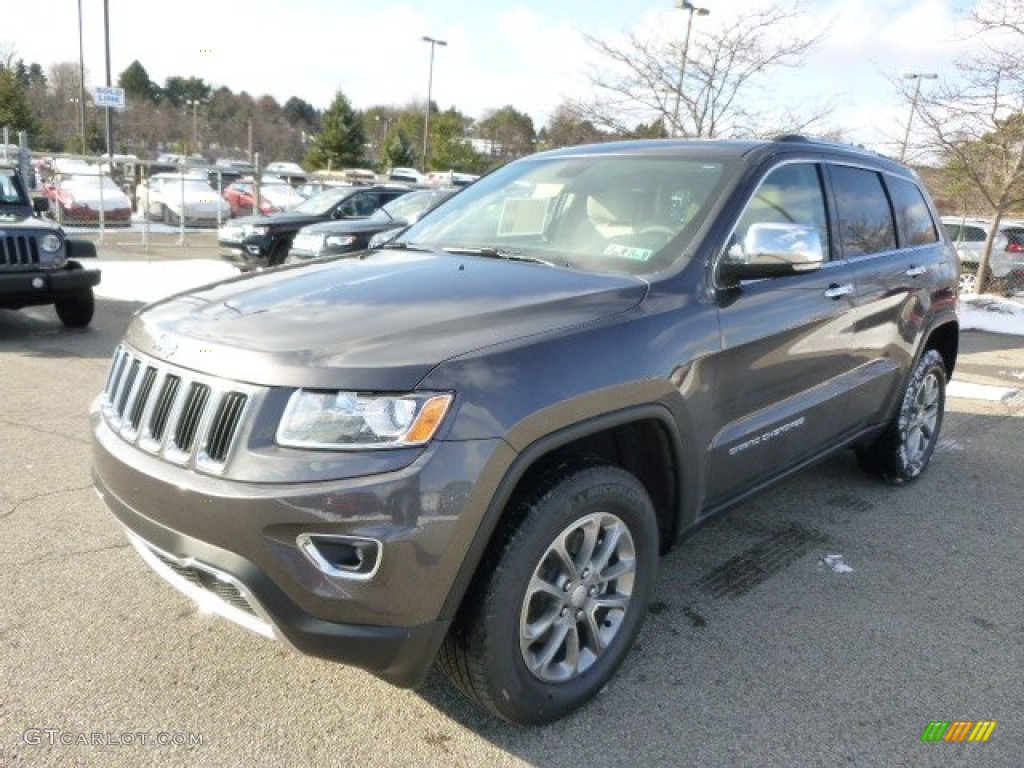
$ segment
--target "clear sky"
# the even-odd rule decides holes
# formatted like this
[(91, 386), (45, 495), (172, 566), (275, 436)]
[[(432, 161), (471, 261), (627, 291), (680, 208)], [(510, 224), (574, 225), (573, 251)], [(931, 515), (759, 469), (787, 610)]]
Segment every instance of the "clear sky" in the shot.
[[(588, 91), (590, 70), (598, 64), (582, 33), (608, 39), (634, 29), (684, 30), (684, 16), (675, 0), (521, 0), (500, 3), (483, 0), (218, 0), (109, 0), (113, 79), (137, 58), (158, 84), (170, 75), (193, 76), (257, 96), (268, 93), (282, 102), (294, 94), (324, 109), (340, 88), (358, 108), (426, 99), (430, 46), (421, 39), (425, 34), (449, 43), (436, 49), (432, 97), (443, 110), (452, 106), (475, 118), (509, 103), (530, 114), (539, 129), (560, 102)], [(906, 115), (886, 78), (906, 72), (948, 72), (953, 59), (967, 49), (954, 38), (962, 3), (943, 0), (806, 0), (807, 10), (801, 21), (806, 28), (826, 31), (825, 39), (801, 70), (773, 78), (771, 95), (836, 105), (827, 127), (842, 129), (849, 138), (882, 149), (900, 138)], [(0, 30), (0, 46), (13, 47), (17, 56), (46, 66), (78, 58), (78, 0), (32, 0), (20, 4)], [(104, 81), (103, 0), (83, 0), (85, 62), (90, 86)], [(693, 35), (751, 7), (749, 0), (697, 0), (712, 13), (694, 20)]]

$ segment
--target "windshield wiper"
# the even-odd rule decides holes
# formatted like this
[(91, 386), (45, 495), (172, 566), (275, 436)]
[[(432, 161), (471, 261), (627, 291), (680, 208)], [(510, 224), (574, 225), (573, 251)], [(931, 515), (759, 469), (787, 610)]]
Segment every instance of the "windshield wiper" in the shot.
[(535, 257), (523, 255), (517, 251), (488, 247), (478, 247), (446, 246), (441, 248), (443, 251), (454, 254), (459, 254), (474, 255), (489, 258), (494, 258), (512, 261), (543, 264), (550, 266), (556, 266), (553, 262)]
[(438, 249), (413, 243), (402, 241), (389, 241), (378, 247), (397, 250), (409, 250), (418, 252), (433, 253), (437, 253)]

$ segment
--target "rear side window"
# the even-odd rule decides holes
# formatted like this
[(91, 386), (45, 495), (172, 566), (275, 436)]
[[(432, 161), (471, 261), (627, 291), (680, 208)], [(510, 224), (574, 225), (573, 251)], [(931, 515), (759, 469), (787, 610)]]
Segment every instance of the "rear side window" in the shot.
[(922, 192), (915, 184), (905, 179), (889, 177), (887, 179), (901, 238), (901, 246), (915, 246), (935, 243), (938, 239), (938, 231)]
[(968, 225), (962, 227), (959, 236), (959, 240), (966, 242), (976, 242), (980, 243), (986, 240), (987, 234), (985, 230), (980, 227)]
[(894, 249), (896, 245), (895, 227), (891, 209), (880, 175), (873, 171), (845, 166), (832, 166), (831, 173), (839, 223), (840, 238), (844, 256), (848, 258), (872, 254)]

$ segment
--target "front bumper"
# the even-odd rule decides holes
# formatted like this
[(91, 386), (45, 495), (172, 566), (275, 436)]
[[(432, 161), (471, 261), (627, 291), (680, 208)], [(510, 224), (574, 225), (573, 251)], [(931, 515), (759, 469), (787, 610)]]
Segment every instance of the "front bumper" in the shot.
[(0, 271), (0, 305), (12, 308), (50, 304), (62, 296), (73, 294), (81, 290), (92, 288), (100, 283), (102, 273), (98, 270), (93, 270), (61, 268), (56, 270)]
[[(94, 479), (98, 492), (150, 566), (179, 589), (221, 615), (264, 635), (278, 638), (302, 652), (366, 669), (396, 686), (417, 686), (427, 675), (453, 618), (444, 610), (485, 510), (486, 500), (477, 502), (470, 481), (481, 476), (484, 465), (511, 461), (511, 451), (500, 441), (435, 444), (404, 469), (379, 475), (303, 484), (246, 483), (205, 475), (139, 451), (110, 430), (101, 415), (93, 411)], [(302, 535), (366, 537), (382, 543), (379, 567), (371, 578), (360, 580), (323, 572), (301, 548)], [(490, 499), (490, 491), (483, 487), (479, 499)]]
[(238, 242), (222, 240), (218, 242), (219, 250), (219, 256), (224, 260), (242, 269), (253, 269), (267, 266), (269, 262), (269, 256), (270, 250), (269, 245), (263, 238), (257, 239), (253, 238)]

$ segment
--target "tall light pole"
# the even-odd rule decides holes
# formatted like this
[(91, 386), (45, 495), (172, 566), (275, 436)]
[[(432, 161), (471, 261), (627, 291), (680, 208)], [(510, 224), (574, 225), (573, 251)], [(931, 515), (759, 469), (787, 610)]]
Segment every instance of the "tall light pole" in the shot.
[(688, 13), (684, 43), (682, 51), (678, 84), (675, 98), (673, 136), (681, 135), (680, 124), (680, 117), (681, 95), (683, 90), (693, 18), (695, 13), (699, 16), (707, 16), (710, 12), (707, 8), (697, 7), (689, 0), (681, 0), (679, 8)]
[(197, 152), (199, 148), (198, 131), (197, 112), (198, 106), (202, 103), (200, 99), (190, 98), (185, 100), (185, 104), (192, 106), (193, 128), (193, 153)]
[(422, 159), (421, 158), (422, 170), (425, 174), (427, 170), (428, 138), (430, 113), (432, 97), (432, 78), (435, 46), (447, 46), (447, 42), (443, 40), (432, 38), (428, 36), (423, 36), (422, 40), (430, 44), (430, 61), (428, 75), (428, 81), (427, 100), (425, 112), (423, 144)]
[(84, 155), (87, 152), (85, 140), (85, 100), (84, 77), (84, 57), (83, 34), (82, 0), (78, 0), (79, 44), (79, 89), (78, 102), (79, 120), (81, 144), (81, 151)]
[(934, 73), (906, 73), (904, 79), (915, 79), (915, 86), (908, 118), (899, 158), (902, 163), (905, 159), (913, 118), (916, 111), (919, 97), (922, 79), (937, 79), (938, 75)]
[[(105, 41), (106, 75), (106, 85), (109, 89), (112, 85), (111, 76), (110, 38), (109, 17), (109, 0), (104, 0), (104, 27)], [(107, 156), (112, 168), (113, 161), (112, 142), (112, 128), (111, 107), (105, 106), (105, 124)]]

